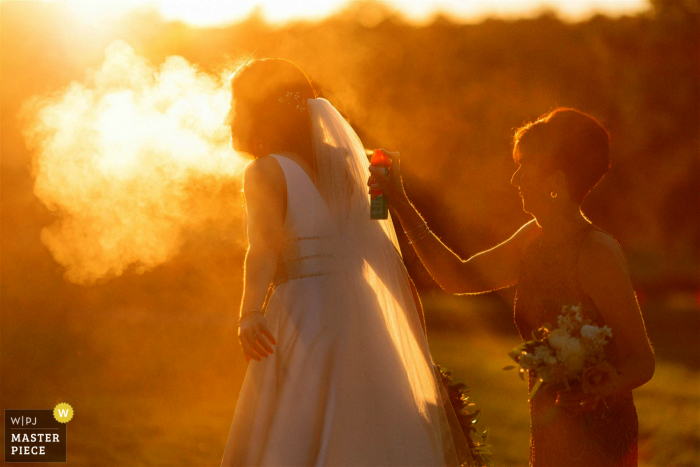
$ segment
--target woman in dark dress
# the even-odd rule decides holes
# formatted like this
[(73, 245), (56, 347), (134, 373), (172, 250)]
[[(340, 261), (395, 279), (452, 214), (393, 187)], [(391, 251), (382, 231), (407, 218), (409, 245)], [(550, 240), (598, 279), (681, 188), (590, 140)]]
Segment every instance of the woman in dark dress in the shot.
[(515, 322), (523, 339), (530, 340), (532, 331), (547, 323), (556, 323), (563, 306), (581, 304), (581, 314), (597, 323), (612, 328), (613, 339), (606, 349), (607, 363), (584, 377), (587, 390), (559, 391), (555, 388), (542, 392), (530, 401), (531, 424), (530, 465), (536, 467), (637, 466), (637, 417), (631, 391), (647, 382), (654, 373), (654, 357), (620, 246), (613, 237), (588, 221), (579, 208), (583, 199), (610, 167), (608, 132), (592, 117), (574, 109), (558, 108), (515, 132), (513, 157), (518, 167), (510, 183), (519, 189), (524, 211), (535, 217), (502, 243), (463, 261), (435, 236), (408, 199), (403, 188), (398, 153), (392, 153), (394, 163), (388, 176), (371, 169), (375, 183), (381, 187), (419, 257), (438, 284), (446, 291), (457, 294), (479, 293), (516, 285)]

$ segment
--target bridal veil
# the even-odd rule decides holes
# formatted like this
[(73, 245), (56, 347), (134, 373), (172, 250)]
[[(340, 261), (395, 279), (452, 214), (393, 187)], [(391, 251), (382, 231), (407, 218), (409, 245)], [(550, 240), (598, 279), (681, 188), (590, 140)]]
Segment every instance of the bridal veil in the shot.
[[(405, 268), (391, 219), (381, 220), (370, 220), (367, 181), (369, 176), (368, 161), (361, 141), (350, 125), (327, 99), (318, 98), (306, 100), (311, 122), (315, 160), (316, 186), (328, 206), (333, 225), (328, 227), (337, 234), (338, 242), (332, 259), (337, 263), (331, 268), (343, 277), (339, 284), (350, 289), (350, 295), (357, 297), (356, 306), (363, 306), (371, 300), (371, 308), (381, 310), (381, 319), (373, 320), (373, 326), (367, 329), (367, 339), (385, 339), (390, 336), (391, 350), (398, 355), (402, 368), (395, 369), (410, 386), (415, 411), (419, 414), (427, 436), (436, 453), (441, 453), (447, 466), (473, 465), (464, 435), (459, 427), (440, 378), (435, 369)], [(342, 307), (350, 313), (351, 307)]]

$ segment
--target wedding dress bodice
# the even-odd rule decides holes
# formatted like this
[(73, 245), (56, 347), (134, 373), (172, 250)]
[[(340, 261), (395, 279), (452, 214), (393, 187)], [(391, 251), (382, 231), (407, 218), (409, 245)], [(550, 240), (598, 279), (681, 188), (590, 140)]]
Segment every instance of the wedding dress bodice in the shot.
[(306, 173), (297, 163), (286, 157), (274, 154), (270, 156), (277, 160), (284, 173), (287, 186), (287, 204), (282, 243), (274, 282), (276, 286), (287, 281), (330, 274), (333, 272), (334, 254), (338, 254), (337, 248), (338, 236), (332, 229), (328, 209), (322, 197)]

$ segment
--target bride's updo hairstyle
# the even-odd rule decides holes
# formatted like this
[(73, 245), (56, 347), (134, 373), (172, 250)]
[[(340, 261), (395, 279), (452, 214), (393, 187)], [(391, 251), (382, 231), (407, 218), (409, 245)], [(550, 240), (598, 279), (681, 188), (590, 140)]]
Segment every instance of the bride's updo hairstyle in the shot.
[(593, 187), (599, 182), (610, 167), (609, 148), (609, 133), (594, 117), (570, 108), (558, 108), (527, 124), (517, 130), (514, 136), (513, 160), (517, 163), (533, 163), (543, 168), (549, 173), (559, 170), (565, 175), (570, 197), (574, 202), (580, 204)]
[(316, 93), (307, 75), (294, 63), (285, 59), (267, 58), (253, 60), (239, 68), (232, 78), (232, 133), (240, 141), (241, 149), (258, 157), (279, 151), (293, 152), (308, 160), (312, 164), (313, 155), (310, 120), (306, 100), (316, 97)]

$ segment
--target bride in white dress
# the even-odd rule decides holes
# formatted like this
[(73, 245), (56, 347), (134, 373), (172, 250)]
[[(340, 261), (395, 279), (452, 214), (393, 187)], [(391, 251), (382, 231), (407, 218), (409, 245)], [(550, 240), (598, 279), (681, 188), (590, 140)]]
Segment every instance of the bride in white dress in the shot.
[(465, 440), (455, 421), (433, 364), (391, 220), (370, 220), (367, 191), (368, 163), (361, 142), (348, 123), (327, 100), (317, 98), (307, 76), (293, 63), (278, 59), (251, 60), (234, 74), (231, 128), (234, 148), (257, 158), (245, 169), (244, 186), (248, 216), (249, 247), (245, 263), (245, 279), (238, 336), (249, 364), (240, 393), (221, 466), (433, 466), (469, 464), (464, 454)]

